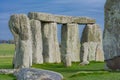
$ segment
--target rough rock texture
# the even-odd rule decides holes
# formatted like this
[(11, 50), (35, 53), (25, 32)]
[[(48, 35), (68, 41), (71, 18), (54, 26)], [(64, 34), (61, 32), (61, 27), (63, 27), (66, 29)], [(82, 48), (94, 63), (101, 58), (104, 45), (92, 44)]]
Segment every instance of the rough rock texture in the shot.
[(94, 23), (97, 22), (93, 19), (86, 17), (79, 17), (65, 16), (60, 15), (62, 16), (58, 15), (56, 15), (44, 13), (36, 12), (30, 12), (28, 15), (30, 19), (33, 19), (42, 21), (46, 22), (50, 22), (63, 23), (63, 24), (68, 23), (76, 23), (83, 24)]
[(18, 14), (20, 15), (12, 15), (10, 18), (9, 25), (10, 29), (14, 36), (15, 44), (15, 53), (13, 63), (14, 68), (19, 68), (30, 67), (32, 64), (32, 52), (31, 37), (31, 32), (30, 27), (29, 20), (27, 16), (23, 14)]
[(95, 61), (104, 61), (104, 56), (103, 47), (102, 43), (98, 43), (96, 48), (96, 52)]
[(89, 56), (89, 52), (88, 47), (89, 49), (87, 41), (86, 43), (83, 43), (81, 47), (81, 53), (82, 53), (80, 57), (81, 57), (81, 63), (82, 61), (81, 65), (85, 65), (89, 63), (88, 56)]
[(17, 69), (0, 69), (0, 74), (13, 74), (16, 70)]
[(105, 27), (103, 37), (103, 47), (105, 55), (105, 60), (107, 64), (107, 66), (111, 69), (115, 70), (120, 69), (120, 0), (107, 0), (105, 6)]
[(63, 58), (66, 54), (69, 54), (67, 53), (71, 54), (71, 58), (73, 58), (71, 60), (75, 62), (78, 61), (80, 61), (80, 44), (79, 33), (78, 24), (74, 24), (73, 23), (69, 24), (64, 24), (62, 27), (61, 42), (61, 53)]
[(51, 71), (38, 69), (32, 69), (24, 68), (19, 71), (15, 73), (15, 75), (17, 78), (17, 80), (63, 80), (63, 76), (59, 73)]
[(64, 55), (64, 59), (62, 60), (64, 60), (64, 64), (66, 67), (70, 67), (72, 65), (71, 54), (67, 53), (69, 54)]
[(42, 30), (43, 44), (43, 52), (44, 62), (55, 63), (60, 63), (61, 62), (61, 58), (59, 45), (57, 37), (57, 24), (55, 23), (43, 23), (42, 26)]
[(81, 52), (81, 61), (94, 61), (92, 60), (97, 61), (104, 61), (103, 51), (102, 44), (102, 32), (99, 26), (95, 24), (88, 24), (88, 26), (87, 24), (85, 28), (84, 28), (81, 40), (82, 45)]
[(42, 53), (43, 49), (42, 44), (42, 38), (41, 29), (41, 25), (40, 21), (35, 20), (31, 20), (30, 22), (32, 35), (32, 48), (33, 54), (32, 55), (33, 63), (38, 64), (44, 63), (43, 62), (43, 58)]

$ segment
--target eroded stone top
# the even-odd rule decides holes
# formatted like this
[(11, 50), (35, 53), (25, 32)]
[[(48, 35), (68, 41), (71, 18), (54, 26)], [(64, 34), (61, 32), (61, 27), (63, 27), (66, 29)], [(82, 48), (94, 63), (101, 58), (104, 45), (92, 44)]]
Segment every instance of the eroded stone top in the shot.
[(95, 19), (94, 19), (87, 17), (76, 17), (70, 16), (56, 15), (50, 14), (38, 12), (29, 12), (28, 15), (29, 18), (32, 19), (38, 20), (46, 22), (55, 22), (64, 24), (67, 23), (72, 23), (85, 24), (92, 24), (96, 23)]

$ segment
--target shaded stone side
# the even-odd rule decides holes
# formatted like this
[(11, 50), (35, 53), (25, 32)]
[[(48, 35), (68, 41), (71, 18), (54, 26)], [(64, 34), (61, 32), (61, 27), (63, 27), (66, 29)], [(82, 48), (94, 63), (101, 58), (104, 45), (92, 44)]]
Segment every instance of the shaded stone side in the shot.
[(30, 21), (32, 36), (32, 51), (33, 51), (32, 55), (33, 63), (38, 64), (44, 63), (43, 62), (43, 58), (42, 54), (43, 50), (42, 44), (42, 40), (41, 27), (41, 22), (36, 20), (32, 20)]
[(72, 24), (64, 24), (62, 27), (61, 42), (61, 52), (63, 59), (66, 54), (71, 54), (71, 59), (72, 57), (71, 61), (77, 62), (75, 61), (80, 61), (80, 44), (79, 33), (78, 24), (70, 23)]
[(32, 52), (31, 33), (29, 20), (26, 15), (22, 14), (18, 14), (20, 15), (13, 15), (10, 17), (9, 24), (10, 29), (14, 37), (15, 43), (15, 53), (13, 61), (13, 67), (15, 68), (19, 68), (30, 67), (32, 64)]
[(38, 20), (46, 22), (53, 22), (65, 24), (69, 23), (73, 23), (84, 24), (89, 24), (97, 22), (94, 20), (96, 19), (94, 19), (87, 17), (74, 17), (70, 16), (56, 15), (51, 14), (36, 12), (29, 12), (28, 15), (29, 18), (32, 19)]
[(120, 69), (120, 61), (119, 63), (120, 57), (119, 58), (120, 54), (120, 0), (107, 0), (105, 6), (105, 26), (103, 36), (103, 44), (104, 54), (107, 65), (110, 69), (114, 69), (115, 70)]
[(81, 41), (82, 43), (87, 42), (102, 42), (102, 32), (99, 26), (100, 25), (94, 24), (87, 24), (84, 29), (82, 35)]
[(88, 61), (89, 54), (89, 50), (88, 52), (89, 48), (88, 43), (86, 42), (84, 43), (82, 43), (81, 47), (81, 51), (80, 55), (81, 53), (80, 57), (81, 61), (81, 65), (84, 65), (89, 64), (89, 59)]
[(57, 37), (57, 24), (55, 23), (43, 23), (42, 26), (42, 30), (43, 44), (43, 54), (44, 62), (53, 63), (60, 63), (61, 62), (60, 51), (59, 45)]
[(102, 45), (102, 32), (99, 26), (95, 24), (87, 24), (84, 29), (83, 32), (81, 40), (81, 46), (82, 44), (81, 53), (81, 61), (104, 61), (104, 57)]

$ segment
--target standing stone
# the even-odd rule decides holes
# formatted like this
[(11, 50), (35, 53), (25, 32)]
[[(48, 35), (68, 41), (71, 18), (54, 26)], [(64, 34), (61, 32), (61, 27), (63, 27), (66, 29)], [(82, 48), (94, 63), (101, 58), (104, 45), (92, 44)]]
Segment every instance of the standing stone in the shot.
[(71, 55), (71, 59), (72, 57), (71, 61), (75, 62), (80, 61), (80, 44), (79, 31), (78, 24), (70, 23), (72, 24), (64, 24), (62, 27), (62, 32), (61, 36), (62, 34), (61, 39), (62, 39), (61, 42), (61, 50), (62, 56), (63, 58), (66, 54), (70, 53)]
[(103, 37), (103, 45), (105, 60), (106, 64), (109, 69), (115, 70), (120, 69), (120, 0), (107, 0), (105, 6), (105, 27)]
[(81, 40), (82, 47), (80, 48), (82, 48), (81, 53), (81, 62), (82, 60), (84, 64), (84, 61), (104, 61), (103, 51), (102, 48), (102, 32), (99, 26), (95, 24), (88, 24), (88, 26), (87, 24), (85, 28), (84, 28)]
[(57, 37), (57, 23), (43, 23), (42, 26), (42, 30), (43, 44), (43, 52), (44, 62), (55, 63), (60, 63), (61, 62), (61, 58), (59, 45)]
[(32, 64), (32, 52), (31, 37), (31, 32), (30, 27), (29, 20), (26, 15), (22, 14), (18, 15), (12, 15), (10, 18), (9, 25), (10, 29), (14, 36), (15, 44), (15, 53), (13, 61), (13, 64), (14, 68), (19, 68), (30, 67)]
[(32, 36), (32, 51), (33, 51), (32, 55), (33, 63), (38, 64), (42, 64), (43, 62), (43, 58), (42, 53), (43, 49), (42, 44), (42, 38), (41, 29), (41, 25), (40, 21), (35, 20), (31, 20), (30, 22), (31, 26)]
[[(97, 44), (96, 51), (95, 61), (104, 61), (104, 54), (103, 50), (103, 46), (100, 42), (100, 44)], [(101, 55), (101, 53), (102, 53), (102, 54)]]
[(72, 57), (71, 59), (71, 53), (70, 55), (69, 53), (65, 55), (64, 60), (64, 64), (66, 67), (70, 67), (72, 64), (72, 59), (71, 61)]
[(81, 61), (82, 61), (81, 65), (85, 65), (89, 64), (88, 55), (88, 51), (89, 53), (88, 48), (88, 43), (86, 42), (87, 43), (83, 43), (81, 47), (81, 53), (85, 53), (81, 55), (81, 59), (82, 57)]

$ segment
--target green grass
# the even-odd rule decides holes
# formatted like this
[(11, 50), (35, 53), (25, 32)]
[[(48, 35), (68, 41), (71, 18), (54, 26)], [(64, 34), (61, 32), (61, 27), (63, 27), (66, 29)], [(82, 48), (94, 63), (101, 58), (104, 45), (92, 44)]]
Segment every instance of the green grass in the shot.
[[(84, 66), (79, 65), (79, 63), (73, 63), (73, 65), (72, 66), (67, 68), (62, 65), (64, 64), (47, 64), (49, 63), (41, 64), (35, 64), (31, 67), (36, 68), (37, 68), (49, 70), (55, 71), (60, 73), (64, 76), (64, 80), (120, 80), (120, 73), (118, 72), (112, 72), (104, 71), (104, 63), (102, 62), (92, 62), (88, 65)], [(12, 68), (12, 62), (14, 51), (14, 45), (4, 44), (0, 44), (0, 69), (7, 68)], [(15, 80), (15, 78), (12, 74), (8, 75), (0, 74), (0, 80)]]
[(14, 58), (10, 57), (0, 57), (0, 69), (12, 69), (12, 59)]
[[(0, 44), (0, 69), (6, 69), (10, 68), (11, 70), (12, 66), (12, 61), (14, 53), (14, 48), (16, 47), (12, 44)], [(0, 80), (16, 80), (14, 76), (11, 74), (0, 74)]]
[(12, 68), (12, 61), (14, 53), (15, 45), (13, 44), (0, 44), (0, 69), (3, 68)]
[(5, 74), (0, 74), (0, 80), (17, 80), (15, 78), (12, 74), (8, 74), (4, 75)]
[(13, 44), (0, 44), (0, 56), (13, 56), (14, 54), (15, 45)]
[[(12, 57), (0, 57), (0, 69), (12, 69)], [(14, 76), (12, 75), (14, 74), (0, 74), (0, 80), (16, 80)]]
[(104, 63), (98, 62), (92, 62), (88, 65), (84, 66), (80, 66), (79, 63), (72, 63), (74, 64), (70, 67), (66, 68), (62, 65), (64, 64), (44, 64), (38, 65), (40, 64), (35, 64), (34, 63), (33, 68), (39, 68), (55, 71), (60, 73), (64, 76), (64, 80), (120, 80), (120, 73), (118, 72), (112, 72), (104, 71)]

